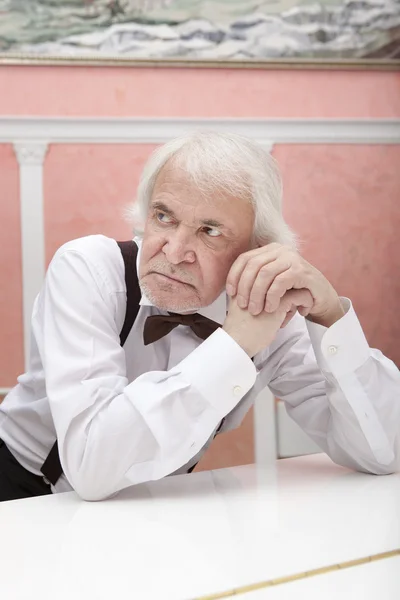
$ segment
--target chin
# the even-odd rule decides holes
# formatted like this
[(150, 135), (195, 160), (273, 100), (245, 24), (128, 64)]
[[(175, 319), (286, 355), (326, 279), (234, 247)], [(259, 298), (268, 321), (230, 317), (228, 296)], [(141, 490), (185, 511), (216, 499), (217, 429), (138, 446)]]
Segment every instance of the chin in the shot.
[(140, 286), (142, 291), (154, 306), (162, 310), (179, 313), (190, 312), (195, 312), (201, 308), (201, 303), (196, 293), (184, 295), (182, 292), (178, 293), (177, 290), (162, 290), (159, 288), (151, 286), (141, 281)]

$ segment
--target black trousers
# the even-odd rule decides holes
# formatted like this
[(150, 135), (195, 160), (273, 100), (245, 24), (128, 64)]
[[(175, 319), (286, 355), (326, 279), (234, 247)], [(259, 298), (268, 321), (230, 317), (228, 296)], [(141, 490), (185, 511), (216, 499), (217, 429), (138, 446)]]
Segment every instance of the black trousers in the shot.
[(46, 484), (43, 478), (35, 475), (21, 466), (8, 449), (5, 443), (0, 438), (0, 501), (6, 501), (51, 494), (51, 490), (50, 485)]

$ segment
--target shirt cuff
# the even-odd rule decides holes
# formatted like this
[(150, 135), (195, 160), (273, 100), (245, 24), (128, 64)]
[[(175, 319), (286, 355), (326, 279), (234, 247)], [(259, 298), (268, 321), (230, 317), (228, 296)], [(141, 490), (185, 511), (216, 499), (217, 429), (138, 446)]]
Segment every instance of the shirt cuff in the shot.
[(191, 383), (220, 414), (222, 418), (228, 414), (254, 385), (257, 373), (253, 362), (240, 346), (223, 329), (219, 328), (195, 350), (179, 363), (175, 368), (188, 377)]
[(350, 300), (346, 298), (341, 298), (341, 302), (346, 314), (329, 328), (323, 326), (312, 322), (306, 319), (307, 326), (311, 341), (315, 354), (317, 362), (321, 370), (332, 374), (337, 379), (355, 371), (365, 363), (370, 355), (370, 349), (359, 321)]

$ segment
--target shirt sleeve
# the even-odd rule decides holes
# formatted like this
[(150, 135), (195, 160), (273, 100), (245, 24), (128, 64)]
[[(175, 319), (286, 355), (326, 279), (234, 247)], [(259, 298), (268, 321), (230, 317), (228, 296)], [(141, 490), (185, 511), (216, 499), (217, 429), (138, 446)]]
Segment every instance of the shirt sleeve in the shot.
[(199, 452), (224, 416), (231, 411), (253, 385), (256, 378), (255, 367), (245, 352), (223, 330), (218, 330), (182, 361), (169, 371), (149, 371), (129, 384), (126, 375), (125, 354), (119, 343), (119, 331), (116, 322), (116, 302), (110, 291), (106, 275), (84, 255), (74, 250), (64, 250), (57, 253), (48, 270), (45, 283), (37, 302), (33, 322), (38, 348), (43, 363), (48, 398), (57, 436), (61, 463), (67, 479), (80, 496), (89, 500), (103, 499), (128, 486), (166, 476), (184, 465)]
[[(289, 414), (312, 439), (338, 464), (369, 473), (386, 474), (398, 470), (400, 465), (400, 373), (396, 366), (378, 350), (370, 349), (350, 300), (342, 298), (342, 304), (347, 313), (329, 328), (304, 320), (299, 316), (291, 322), (283, 344), (276, 346), (270, 356), (276, 367), (270, 383), (271, 392), (284, 401)], [(287, 348), (285, 356), (280, 355), (283, 348)]]

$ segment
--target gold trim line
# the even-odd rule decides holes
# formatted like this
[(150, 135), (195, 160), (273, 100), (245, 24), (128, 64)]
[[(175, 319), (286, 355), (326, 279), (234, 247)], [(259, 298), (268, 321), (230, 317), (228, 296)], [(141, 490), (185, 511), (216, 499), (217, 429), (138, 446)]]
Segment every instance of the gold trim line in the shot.
[(365, 564), (376, 561), (400, 556), (400, 548), (398, 549), (344, 562), (310, 570), (265, 581), (238, 587), (227, 591), (199, 597), (193, 600), (218, 600), (266, 588), (320, 575)]

